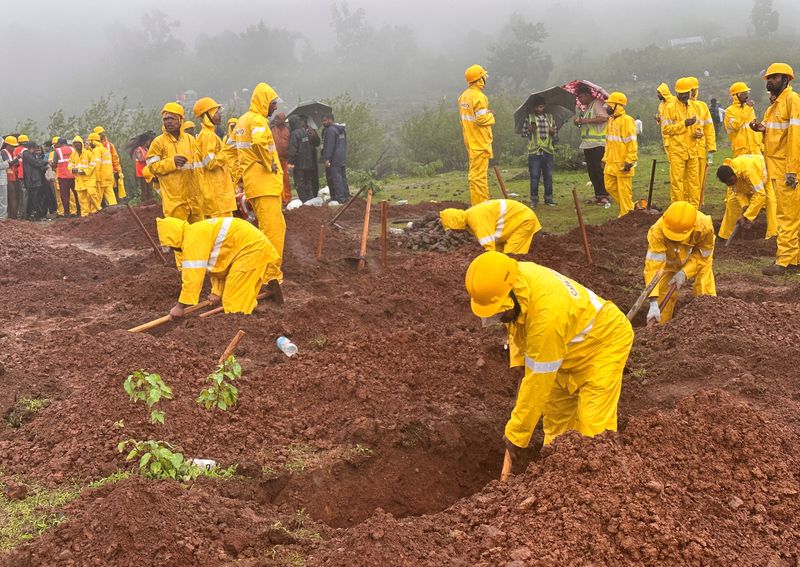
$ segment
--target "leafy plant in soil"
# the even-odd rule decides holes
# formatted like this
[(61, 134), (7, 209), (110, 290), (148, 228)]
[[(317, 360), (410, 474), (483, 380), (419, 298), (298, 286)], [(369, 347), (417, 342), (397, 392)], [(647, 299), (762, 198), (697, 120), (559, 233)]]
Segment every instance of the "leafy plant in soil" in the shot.
[(165, 420), (165, 415), (164, 411), (156, 409), (153, 407), (163, 399), (172, 399), (172, 390), (162, 379), (158, 374), (149, 373), (142, 369), (135, 371), (127, 377), (123, 385), (125, 391), (128, 395), (131, 401), (141, 401), (145, 402), (148, 408), (151, 408), (150, 419), (151, 423), (159, 423), (163, 425)]
[(225, 411), (236, 404), (238, 400), (238, 389), (233, 382), (237, 379), (241, 377), (241, 367), (232, 354), (221, 364), (217, 367), (216, 371), (207, 377), (211, 382), (210, 386), (202, 391), (196, 400), (196, 402), (207, 410), (213, 410), (218, 409)]

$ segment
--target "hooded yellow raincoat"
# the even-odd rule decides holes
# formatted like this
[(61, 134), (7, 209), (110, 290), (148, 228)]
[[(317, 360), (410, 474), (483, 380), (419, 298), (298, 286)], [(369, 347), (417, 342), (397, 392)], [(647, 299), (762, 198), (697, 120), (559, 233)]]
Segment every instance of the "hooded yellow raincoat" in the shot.
[(484, 87), (484, 78), (469, 84), (467, 89), (460, 95), (458, 102), (464, 143), (468, 153), (469, 167), (468, 179), (470, 192), (471, 205), (475, 205), (489, 199), (488, 178), (488, 164), (493, 155), (492, 143), (493, 139), (492, 127), (495, 122), (495, 117), (489, 110), (488, 98), (482, 91)]
[[(651, 299), (657, 297), (661, 303), (668, 292), (670, 281), (676, 272), (683, 270), (688, 280), (695, 276), (694, 289), (694, 296), (705, 295), (716, 296), (715, 280), (713, 270), (713, 255), (715, 240), (714, 230), (711, 217), (698, 211), (694, 228), (687, 238), (679, 242), (669, 240), (664, 233), (662, 216), (648, 230), (648, 250), (646, 255), (644, 274), (645, 285), (649, 284), (660, 269), (664, 270), (660, 283), (650, 294)], [(661, 324), (668, 322), (671, 318), (679, 295), (675, 292), (668, 303), (661, 310)]]
[(773, 187), (768, 182), (767, 170), (763, 156), (757, 154), (739, 156), (732, 159), (726, 159), (723, 164), (731, 167), (737, 178), (735, 185), (728, 188), (725, 202), (726, 208), (718, 234), (721, 239), (728, 239), (739, 218), (743, 216), (750, 221), (754, 221), (762, 209), (766, 209), (767, 227), (765, 238), (775, 237), (777, 233), (776, 205)]
[(234, 187), (235, 187), (242, 181), (242, 176), (237, 147), (232, 135), (238, 119), (231, 119), (228, 123), (228, 133), (222, 138), (223, 152)]
[(93, 195), (96, 189), (95, 168), (96, 167), (95, 156), (92, 150), (83, 145), (80, 155), (77, 149), (71, 153), (69, 160), (69, 167), (70, 171), (76, 169), (80, 172), (75, 175), (75, 186), (81, 211), (81, 216), (85, 216), (98, 211), (93, 206), (93, 198), (90, 199), (90, 194)]
[(707, 182), (708, 154), (712, 152), (716, 152), (716, 134), (709, 108), (704, 101), (698, 100), (699, 90), (697, 90), (693, 99), (699, 110), (698, 121), (695, 126), (702, 128), (703, 135), (698, 141), (698, 176), (701, 185), (699, 199), (703, 195), (702, 185)]
[[(666, 106), (662, 121), (662, 131), (668, 147), (668, 156), (670, 164), (670, 184), (671, 202), (680, 201), (688, 201), (697, 208), (700, 204), (700, 184), (698, 156), (700, 151), (696, 132), (704, 132), (703, 127), (700, 123), (702, 111), (694, 100), (689, 99), (685, 105), (676, 97), (673, 102)], [(688, 128), (685, 124), (685, 120), (694, 117), (698, 121)]]
[(270, 280), (268, 276), (270, 269), (278, 259), (278, 253), (264, 234), (247, 221), (238, 218), (226, 217), (209, 219), (192, 224), (175, 218), (157, 219), (159, 239), (163, 245), (181, 250), (175, 252), (181, 268), (182, 286), (179, 302), (185, 305), (194, 305), (198, 303), (206, 273), (210, 276), (212, 293), (221, 297), (225, 313), (251, 313), (257, 304), (257, 296), (262, 286)]
[(638, 146), (635, 123), (633, 118), (626, 114), (624, 107), (618, 105), (607, 123), (605, 152), (603, 158), (605, 163), (604, 174), (604, 181), (606, 189), (611, 196), (619, 205), (619, 218), (632, 211), (634, 207), (632, 197), (632, 182), (636, 167), (624, 172), (624, 165), (627, 163), (635, 166), (638, 160)]
[(522, 311), (516, 321), (508, 325), (511, 367), (525, 365), (525, 374), (519, 389), (515, 406), (505, 429), (505, 435), (516, 446), (527, 447), (538, 420), (542, 417), (546, 444), (567, 430), (576, 430), (587, 436), (594, 436), (606, 430), (616, 431), (617, 425), (617, 408), (622, 382), (622, 374), (633, 342), (633, 330), (625, 315), (611, 302), (606, 301), (576, 282), (554, 271), (531, 262), (520, 262), (518, 274), (513, 290)]
[(520, 255), (528, 253), (535, 234), (541, 230), (541, 225), (534, 211), (519, 201), (501, 199), (485, 201), (466, 210), (454, 209), (446, 209), (439, 213), (444, 230), (467, 230), (476, 237), (486, 251), (496, 251)]
[(110, 152), (101, 142), (94, 142), (93, 151), (96, 165), (95, 169), (96, 185), (96, 189), (94, 193), (94, 205), (97, 209), (101, 208), (103, 198), (105, 198), (108, 205), (116, 205), (117, 201), (113, 190), (114, 180), (113, 160)]
[(749, 124), (756, 119), (754, 108), (747, 104), (740, 103), (734, 95), (734, 102), (725, 111), (724, 125), (730, 139), (733, 158), (745, 155), (750, 155), (763, 154), (763, 149), (762, 134), (751, 129)]
[[(666, 107), (675, 99), (666, 83), (662, 82), (657, 88), (657, 90), (665, 100), (659, 102), (658, 111), (657, 110), (656, 120), (661, 128)], [(665, 152), (668, 152), (668, 139), (664, 134), (662, 129), (662, 142)]]
[[(249, 111), (239, 118), (232, 137), (238, 152), (245, 196), (250, 203), (257, 218), (259, 227), (275, 247), (281, 257), (283, 253), (286, 226), (282, 210), (283, 176), (279, 158), (268, 122), (270, 102), (279, 98), (275, 90), (266, 83), (258, 83), (253, 92)], [(282, 282), (283, 274), (279, 271), (275, 277)], [(281, 264), (280, 259), (277, 264), (279, 269)]]
[(204, 213), (205, 217), (217, 217), (230, 216), (236, 207), (234, 187), (222, 143), (214, 129), (214, 125), (206, 114), (201, 117), (201, 130), (197, 136), (196, 140), (201, 166), (196, 171), (200, 187), (203, 195)]

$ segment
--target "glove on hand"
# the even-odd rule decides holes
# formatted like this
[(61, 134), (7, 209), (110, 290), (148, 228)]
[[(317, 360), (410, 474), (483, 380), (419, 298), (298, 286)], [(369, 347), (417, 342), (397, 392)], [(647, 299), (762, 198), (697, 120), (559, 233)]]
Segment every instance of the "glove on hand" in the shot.
[(680, 289), (687, 281), (687, 277), (685, 273), (681, 270), (676, 273), (671, 280), (670, 283), (675, 285), (676, 289)]
[(660, 322), (661, 316), (660, 307), (659, 309), (658, 301), (654, 299), (655, 300), (651, 300), (646, 320), (648, 324), (652, 321)]

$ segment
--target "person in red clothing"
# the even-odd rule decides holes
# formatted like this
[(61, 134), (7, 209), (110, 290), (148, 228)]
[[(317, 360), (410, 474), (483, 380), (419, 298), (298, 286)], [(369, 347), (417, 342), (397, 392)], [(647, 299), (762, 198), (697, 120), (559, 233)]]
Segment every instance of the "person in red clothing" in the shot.
[(286, 122), (286, 115), (282, 112), (278, 112), (275, 116), (270, 125), (275, 145), (281, 165), (283, 169), (283, 187), (282, 200), (284, 204), (288, 203), (292, 198), (292, 191), (287, 164), (290, 136), (291, 132)]
[(143, 171), (146, 165), (146, 158), (148, 150), (152, 141), (155, 137), (155, 133), (151, 131), (147, 131), (132, 139), (126, 144), (126, 149), (134, 162), (135, 168), (135, 174), (140, 194), (140, 201), (142, 204), (152, 202), (153, 198), (152, 191), (152, 183), (147, 181), (144, 176)]
[(9, 218), (25, 218), (26, 216), (28, 197), (24, 183), (24, 169), (21, 157), (24, 152), (28, 151), (28, 147), (29, 139), (27, 135), (22, 134), (17, 137), (18, 145), (13, 152), (12, 157), (18, 160), (15, 173), (17, 181), (17, 191), (13, 201), (9, 198)]
[[(56, 164), (56, 175), (58, 182), (58, 189), (63, 207), (64, 217), (77, 216), (79, 213), (78, 206), (78, 197), (75, 191), (75, 179), (69, 168), (69, 164), (70, 156), (74, 150), (66, 141), (64, 138), (59, 138), (56, 146), (53, 151)], [(76, 210), (71, 212), (70, 205), (70, 199), (73, 194), (76, 206)]]

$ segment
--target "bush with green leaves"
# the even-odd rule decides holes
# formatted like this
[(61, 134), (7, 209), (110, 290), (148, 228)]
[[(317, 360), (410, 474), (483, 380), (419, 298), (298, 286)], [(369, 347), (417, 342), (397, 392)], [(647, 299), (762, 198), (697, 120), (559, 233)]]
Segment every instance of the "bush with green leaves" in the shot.
[(118, 443), (118, 453), (130, 448), (125, 460), (130, 461), (139, 458), (138, 466), (140, 474), (147, 478), (159, 480), (175, 480), (183, 482), (192, 481), (202, 476), (224, 479), (228, 479), (235, 474), (237, 466), (233, 465), (224, 469), (208, 469), (197, 465), (186, 459), (182, 453), (178, 452), (177, 448), (166, 442), (155, 440), (141, 441), (132, 439)]
[(216, 371), (207, 377), (211, 382), (210, 386), (202, 391), (196, 400), (197, 403), (208, 410), (219, 409), (225, 411), (236, 404), (238, 400), (238, 388), (234, 385), (234, 381), (241, 377), (241, 367), (232, 354), (221, 364), (217, 367)]
[(159, 423), (163, 425), (165, 420), (165, 416), (164, 412), (153, 407), (163, 399), (172, 399), (172, 390), (162, 379), (158, 374), (149, 373), (142, 369), (134, 372), (126, 378), (123, 386), (131, 401), (141, 401), (145, 402), (148, 408), (151, 408), (150, 419), (151, 423)]

